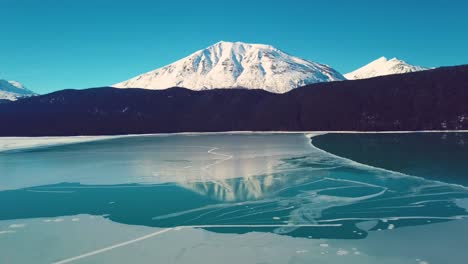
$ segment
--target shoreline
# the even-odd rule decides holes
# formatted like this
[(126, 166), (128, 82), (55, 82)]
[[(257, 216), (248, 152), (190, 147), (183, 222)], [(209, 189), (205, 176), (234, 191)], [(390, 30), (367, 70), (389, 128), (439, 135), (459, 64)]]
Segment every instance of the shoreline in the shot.
[(394, 131), (390, 130), (382, 131), (361, 131), (357, 130), (353, 131), (347, 130), (337, 130), (315, 131), (307, 131), (309, 130), (301, 131), (251, 131), (247, 130), (243, 131), (222, 131), (200, 132), (180, 132), (158, 133), (127, 134), (113, 134), (91, 135), (77, 135), (59, 136), (55, 135), (45, 136), (0, 136), (0, 140), (7, 138), (54, 138), (77, 137), (116, 137), (139, 136), (145, 136), (162, 135), (166, 136), (173, 135), (195, 135), (200, 134), (204, 135), (217, 134), (327, 134), (331, 133), (350, 134), (381, 134), (396, 133), (394, 134), (403, 133), (467, 133), (468, 130), (408, 130)]
[(315, 136), (327, 134), (392, 134), (415, 133), (468, 133), (468, 130), (418, 130), (416, 131), (235, 131), (213, 132), (188, 132), (166, 133), (134, 134), (108, 135), (90, 135), (68, 136), (49, 136), (15, 137), (0, 137), (0, 152), (45, 147), (73, 144), (121, 138), (133, 137), (156, 136), (173, 136), (184, 135), (188, 136), (205, 135), (226, 135), (233, 134), (237, 135), (248, 134), (258, 134), (262, 135), (267, 134), (303, 134), (311, 138)]

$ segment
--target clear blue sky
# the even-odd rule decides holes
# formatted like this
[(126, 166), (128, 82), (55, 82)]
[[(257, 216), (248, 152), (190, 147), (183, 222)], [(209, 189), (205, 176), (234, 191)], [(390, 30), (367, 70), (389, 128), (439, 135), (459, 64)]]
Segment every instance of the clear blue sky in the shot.
[(85, 88), (109, 85), (170, 63), (221, 40), (270, 44), (296, 56), (330, 65), (339, 71), (345, 73), (381, 56), (401, 58), (413, 64), (428, 66), (468, 64), (468, 1), (464, 0), (410, 0), (377, 1), (373, 0), (325, 0), (317, 1), (295, 0), (280, 1), (244, 0), (229, 1), (215, 0), (170, 1), (130, 0), (126, 1), (112, 0), (0, 0), (0, 79), (16, 79), (37, 92), (43, 93), (66, 88)]

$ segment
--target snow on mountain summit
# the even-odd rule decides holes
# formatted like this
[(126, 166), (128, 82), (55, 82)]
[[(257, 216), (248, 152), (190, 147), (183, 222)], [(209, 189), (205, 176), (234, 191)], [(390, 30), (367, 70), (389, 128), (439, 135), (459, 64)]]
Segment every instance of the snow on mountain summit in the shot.
[(363, 79), (386, 75), (407, 73), (419, 71), (428, 70), (429, 68), (418, 66), (411, 65), (402, 60), (395, 58), (389, 60), (385, 57), (382, 57), (352, 72), (348, 73), (344, 75), (348, 80)]
[(18, 98), (31, 96), (35, 95), (35, 93), (25, 87), (20, 83), (16, 81), (12, 81), (0, 80), (0, 99), (13, 100), (13, 101), (18, 99)]
[(177, 86), (197, 90), (204, 90), (218, 88), (235, 88), (264, 89), (271, 92), (282, 93), (298, 87), (313, 83), (346, 80), (341, 74), (329, 66), (305, 60), (288, 54), (269, 45), (257, 44), (250, 44), (239, 42), (225, 42), (221, 41), (205, 49), (196, 52), (189, 56), (164, 67), (160, 68), (138, 76), (112, 86), (118, 88), (131, 88), (164, 89)]

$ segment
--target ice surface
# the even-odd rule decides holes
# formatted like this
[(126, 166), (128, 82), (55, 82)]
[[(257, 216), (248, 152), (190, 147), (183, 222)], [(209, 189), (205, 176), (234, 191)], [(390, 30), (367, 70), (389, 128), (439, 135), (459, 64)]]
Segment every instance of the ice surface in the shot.
[(120, 136), (70, 136), (68, 137), (0, 137), (0, 152), (5, 151), (32, 148), (52, 146), (62, 145), (69, 144), (87, 142), (115, 138)]
[[(14, 223), (10, 221), (0, 221), (0, 248), (4, 249), (0, 255), (0, 263), (126, 263), (305, 263), (356, 263), (363, 264), (378, 263), (391, 264), (414, 263), (442, 263), (449, 256), (452, 263), (464, 263), (466, 256), (459, 243), (467, 237), (468, 221), (441, 223), (434, 227), (438, 239), (434, 241), (423, 227), (410, 227), (389, 233), (376, 233), (363, 240), (329, 240), (298, 238), (259, 233), (235, 234), (214, 233), (190, 227), (163, 229), (118, 224), (101, 217), (91, 217), (87, 215), (64, 217), (63, 222), (45, 222), (40, 219), (30, 219), (25, 221), (26, 227), (16, 232), (2, 233), (2, 229)], [(444, 245), (444, 255), (440, 254), (440, 244)], [(442, 231), (459, 230), (453, 234)], [(74, 222), (73, 218), (81, 218), (80, 222)], [(45, 239), (47, 239), (47, 247), (42, 246)]]
[[(0, 212), (0, 248), (7, 248), (0, 256), (0, 263), (146, 263), (228, 263), (232, 262), (259, 263), (441, 263), (448, 255), (452, 263), (463, 261), (468, 256), (460, 248), (466, 244), (466, 206), (467, 190), (463, 187), (372, 167), (332, 155), (311, 146), (310, 139), (302, 134), (224, 134), (209, 135), (144, 136), (20, 150), (0, 153), (0, 186), (9, 190), (0, 192)], [(441, 243), (448, 251), (442, 254), (437, 250)], [(47, 247), (42, 246), (45, 239), (49, 242)]]

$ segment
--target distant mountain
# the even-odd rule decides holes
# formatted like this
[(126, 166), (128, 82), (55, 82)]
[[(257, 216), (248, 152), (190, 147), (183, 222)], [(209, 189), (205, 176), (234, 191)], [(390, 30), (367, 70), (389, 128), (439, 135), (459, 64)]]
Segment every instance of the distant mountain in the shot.
[(12, 81), (0, 80), (0, 100), (11, 100), (13, 101), (23, 97), (27, 97), (31, 96), (36, 95), (35, 93), (25, 87), (20, 83), (16, 81)]
[(292, 56), (280, 50), (268, 45), (256, 44), (250, 44), (239, 42), (220, 42), (205, 49), (198, 51), (187, 57), (162, 68), (144, 74), (112, 86), (118, 88), (141, 88), (158, 90), (173, 87), (182, 87), (194, 90), (207, 90), (217, 88), (237, 88), (262, 89), (276, 93), (283, 93), (298, 87), (314, 83), (345, 80), (343, 76), (335, 70), (328, 66)]
[(419, 72), (386, 76), (363, 80), (322, 83), (311, 85), (296, 89), (284, 94), (276, 94), (261, 90), (231, 89), (218, 89), (203, 91), (196, 91), (180, 88), (161, 90), (98, 88), (83, 90), (64, 90), (48, 94), (0, 104), (0, 124), (9, 124), (0, 128), (0, 136), (90, 135), (183, 132), (232, 131), (300, 131), (345, 130), (357, 131), (461, 129), (468, 129), (468, 64), (467, 66), (449, 67)]
[(411, 65), (402, 60), (395, 58), (389, 59), (382, 57), (352, 72), (348, 73), (344, 75), (348, 80), (363, 79), (381, 76), (394, 74), (398, 74), (428, 70), (429, 68), (418, 66)]

